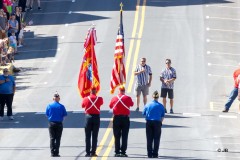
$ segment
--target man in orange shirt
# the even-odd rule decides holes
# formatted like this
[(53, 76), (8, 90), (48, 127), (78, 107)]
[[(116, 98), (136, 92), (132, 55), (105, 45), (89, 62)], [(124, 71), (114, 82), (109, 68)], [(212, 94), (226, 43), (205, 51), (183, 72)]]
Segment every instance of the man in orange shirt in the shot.
[[(85, 126), (85, 137), (86, 149), (86, 153), (85, 157), (91, 157), (91, 156), (95, 157), (97, 156), (96, 151), (97, 145), (98, 135), (100, 124), (100, 106), (103, 105), (103, 98), (101, 97), (96, 96), (96, 88), (92, 88), (91, 93), (91, 95), (84, 98), (82, 102), (82, 108), (85, 108), (85, 115), (86, 119)], [(91, 141), (91, 136), (92, 138), (92, 144)]]
[[(113, 119), (113, 132), (115, 140), (115, 157), (128, 157), (128, 155), (126, 153), (127, 148), (128, 134), (130, 126), (129, 113), (130, 115), (130, 107), (134, 105), (134, 103), (132, 100), (132, 98), (126, 95), (125, 94), (125, 89), (122, 85), (119, 89), (119, 94), (111, 99), (111, 101), (109, 105), (110, 108), (113, 109), (114, 118)], [(122, 139), (122, 143), (120, 143), (120, 139)]]
[(240, 68), (239, 68), (235, 70), (233, 74), (234, 82), (234, 87), (229, 96), (229, 98), (226, 104), (225, 103), (225, 107), (223, 111), (221, 112), (228, 112), (233, 102), (236, 98), (238, 95), (238, 81), (237, 79), (240, 74)]

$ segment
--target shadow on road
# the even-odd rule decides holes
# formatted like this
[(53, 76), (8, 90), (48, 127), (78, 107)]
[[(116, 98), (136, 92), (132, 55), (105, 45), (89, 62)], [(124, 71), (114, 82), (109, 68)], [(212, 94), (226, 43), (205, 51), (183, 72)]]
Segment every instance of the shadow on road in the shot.
[[(16, 113), (14, 116), (15, 119), (12, 121), (8, 120), (7, 117), (4, 117), (4, 121), (0, 121), (0, 128), (4, 129), (13, 128), (47, 128), (48, 126), (48, 122), (47, 117), (46, 117), (44, 112), (19, 112), (21, 113)], [(64, 128), (84, 128), (85, 122), (85, 114), (83, 113), (76, 112), (70, 111), (72, 112), (68, 112), (68, 115), (64, 121)], [(136, 129), (137, 128), (145, 128), (145, 121), (143, 115), (142, 117), (140, 112), (138, 116), (134, 114), (132, 114), (130, 120), (131, 121), (130, 128)], [(112, 117), (112, 113), (109, 113), (109, 111), (101, 111), (101, 119), (100, 128), (108, 128), (110, 121)], [(185, 126), (169, 125), (164, 124), (161, 128), (186, 128)], [(136, 120), (137, 117), (141, 122), (137, 121)], [(131, 120), (134, 116), (135, 120)]]

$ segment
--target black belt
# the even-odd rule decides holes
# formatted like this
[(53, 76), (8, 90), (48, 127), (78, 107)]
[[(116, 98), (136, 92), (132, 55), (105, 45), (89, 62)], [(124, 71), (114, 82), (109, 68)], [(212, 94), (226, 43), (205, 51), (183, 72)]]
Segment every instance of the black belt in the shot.
[(49, 121), (49, 123), (62, 124), (62, 122), (53, 121)]
[(86, 116), (99, 117), (101, 115), (97, 114), (86, 114)]

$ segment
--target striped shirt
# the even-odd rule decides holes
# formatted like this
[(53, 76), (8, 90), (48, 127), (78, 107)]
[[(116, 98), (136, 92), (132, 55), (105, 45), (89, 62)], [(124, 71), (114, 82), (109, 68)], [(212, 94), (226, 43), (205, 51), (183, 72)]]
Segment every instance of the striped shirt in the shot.
[[(174, 68), (170, 67), (171, 68), (165, 68), (161, 73), (160, 78), (164, 78), (162, 79), (167, 80), (174, 78), (177, 78), (176, 71)], [(174, 87), (174, 82), (172, 82), (168, 85), (167, 85), (164, 83), (162, 83), (162, 88), (164, 88), (173, 89)]]
[(136, 68), (135, 71), (136, 72), (138, 72), (141, 71), (144, 67), (145, 71), (145, 72), (138, 74), (137, 77), (136, 85), (140, 86), (147, 85), (149, 80), (149, 75), (152, 75), (151, 67), (147, 65), (143, 66), (139, 64)]

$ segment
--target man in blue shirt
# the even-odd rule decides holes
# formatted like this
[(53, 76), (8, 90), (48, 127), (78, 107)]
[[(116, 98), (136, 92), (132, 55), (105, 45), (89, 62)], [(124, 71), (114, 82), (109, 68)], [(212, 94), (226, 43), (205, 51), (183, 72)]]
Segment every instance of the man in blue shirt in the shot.
[(4, 107), (6, 103), (7, 109), (7, 115), (9, 119), (9, 120), (13, 120), (12, 111), (12, 104), (15, 91), (16, 88), (15, 83), (14, 77), (8, 74), (9, 72), (7, 68), (3, 69), (3, 75), (0, 75), (0, 120), (3, 120), (4, 112)]
[(165, 111), (164, 106), (160, 103), (158, 102), (159, 96), (159, 95), (158, 91), (155, 91), (152, 96), (154, 100), (145, 105), (145, 107), (142, 114), (146, 116), (146, 128), (147, 146), (148, 158), (158, 158), (158, 152), (160, 143), (161, 131), (162, 123), (165, 115)]
[(58, 93), (54, 94), (53, 100), (54, 102), (48, 105), (46, 109), (46, 114), (48, 118), (49, 122), (49, 128), (50, 140), (50, 144), (51, 156), (54, 157), (60, 157), (59, 152), (61, 137), (63, 129), (63, 126), (62, 121), (63, 121), (65, 116), (67, 116), (67, 113), (65, 108), (64, 105), (63, 105), (59, 103), (60, 99), (60, 97)]

